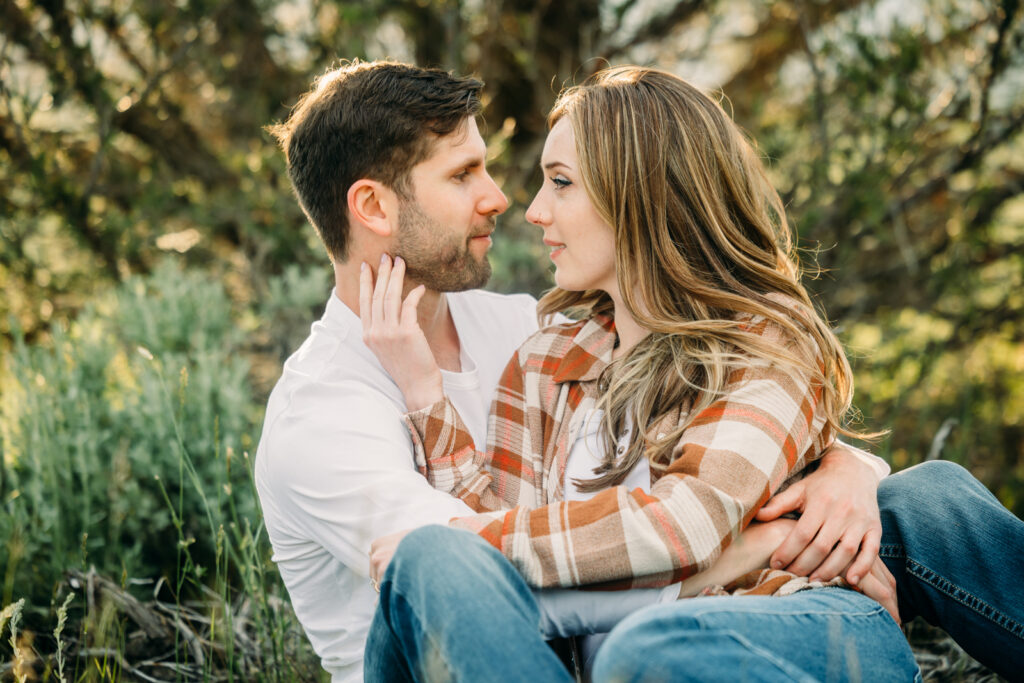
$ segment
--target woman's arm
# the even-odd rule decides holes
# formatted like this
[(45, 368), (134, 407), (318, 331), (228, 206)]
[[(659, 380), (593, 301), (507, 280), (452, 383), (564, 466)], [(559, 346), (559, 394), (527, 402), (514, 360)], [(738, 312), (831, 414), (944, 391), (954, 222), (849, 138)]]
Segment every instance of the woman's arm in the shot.
[(487, 452), (478, 451), (468, 429), (452, 403), (447, 397), (425, 408), (405, 416), (418, 461), (424, 462), (425, 474), (433, 487), (459, 498), (478, 513), (512, 509), (518, 505), (535, 506), (539, 502), (540, 456), (531, 457), (532, 434), (540, 429), (540, 425), (533, 425), (525, 405), (523, 373), (517, 352), (509, 361), (498, 384), (497, 397), (492, 407), (488, 432), (489, 448)]
[[(532, 510), (521, 506), (496, 518), (494, 514), (453, 520), (451, 525), (477, 532), (506, 555), (531, 585), (543, 587), (612, 583), (615, 587), (664, 585), (688, 577), (710, 567), (765, 502), (806, 459), (820, 454), (826, 444), (824, 411), (820, 404), (821, 390), (799, 371), (774, 365), (761, 365), (732, 372), (721, 398), (693, 418), (675, 448), (671, 464), (649, 493), (617, 487), (602, 491), (589, 500), (556, 503)], [(761, 332), (783, 346), (782, 333), (766, 326)]]
[[(461, 499), (478, 513), (536, 504), (536, 492), (523, 477), (531, 474), (530, 467), (524, 464), (525, 450), (531, 442), (529, 426), (523, 423), (527, 413), (524, 398), (522, 373), (517, 354), (510, 360), (500, 380), (496, 404), (504, 405), (504, 413), (493, 409), (489, 434), (504, 434), (504, 444), (493, 447), (493, 455), (477, 450), (468, 429), (452, 404), (444, 394), (440, 371), (426, 338), (417, 320), (416, 310), (423, 293), (422, 287), (415, 288), (402, 300), (405, 266), (403, 259), (396, 259), (394, 267), (386, 256), (381, 262), (375, 284), (370, 269), (364, 265), (360, 277), (360, 313), (364, 341), (402, 391), (410, 412), (405, 419), (413, 440), (415, 460), (433, 487)], [(498, 477), (494, 478), (488, 468), (493, 459), (497, 461)], [(501, 476), (501, 468), (517, 470), (514, 477)], [(507, 437), (510, 433), (517, 437), (514, 443)]]
[(665, 588), (641, 589), (622, 591), (599, 591), (571, 588), (534, 590), (541, 616), (541, 629), (547, 639), (608, 632), (621, 621), (639, 609), (685, 597), (695, 596), (708, 587), (725, 586), (749, 573), (766, 567), (769, 555), (796, 523), (793, 519), (781, 519), (765, 523), (753, 523), (728, 547), (712, 567), (678, 584)]

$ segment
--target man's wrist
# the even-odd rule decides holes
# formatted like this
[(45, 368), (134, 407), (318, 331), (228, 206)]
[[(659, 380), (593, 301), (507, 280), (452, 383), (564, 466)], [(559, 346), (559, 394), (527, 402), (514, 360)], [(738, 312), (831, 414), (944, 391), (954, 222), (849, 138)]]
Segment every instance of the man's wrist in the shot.
[(881, 458), (867, 451), (852, 445), (836, 439), (830, 452), (835, 451), (841, 451), (843, 454), (843, 461), (849, 461), (858, 462), (869, 469), (874, 475), (878, 483), (892, 471), (889, 464)]

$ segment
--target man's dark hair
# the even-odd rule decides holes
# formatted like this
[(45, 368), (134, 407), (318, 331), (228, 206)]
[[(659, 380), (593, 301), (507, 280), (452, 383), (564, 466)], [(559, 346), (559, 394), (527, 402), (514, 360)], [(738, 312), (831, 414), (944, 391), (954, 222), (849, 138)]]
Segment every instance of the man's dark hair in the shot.
[(333, 260), (346, 260), (349, 237), (347, 194), (349, 187), (360, 178), (376, 179), (404, 197), (409, 194), (408, 180), (411, 168), (429, 156), (437, 138), (454, 132), (468, 117), (480, 114), (479, 92), (483, 84), (479, 80), (454, 76), (448, 72), (389, 61), (355, 62), (327, 71), (316, 80), (312, 89), (300, 99), (285, 122), (267, 127), (286, 152), (288, 172), (302, 208), (320, 236)]

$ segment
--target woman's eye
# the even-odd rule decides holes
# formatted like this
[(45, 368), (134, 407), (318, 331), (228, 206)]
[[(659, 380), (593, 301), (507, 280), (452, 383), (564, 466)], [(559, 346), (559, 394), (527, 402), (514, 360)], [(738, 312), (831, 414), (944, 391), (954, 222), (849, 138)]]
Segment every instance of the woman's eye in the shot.
[(555, 176), (551, 178), (552, 183), (555, 185), (556, 189), (559, 189), (570, 186), (572, 182), (565, 178), (560, 176)]

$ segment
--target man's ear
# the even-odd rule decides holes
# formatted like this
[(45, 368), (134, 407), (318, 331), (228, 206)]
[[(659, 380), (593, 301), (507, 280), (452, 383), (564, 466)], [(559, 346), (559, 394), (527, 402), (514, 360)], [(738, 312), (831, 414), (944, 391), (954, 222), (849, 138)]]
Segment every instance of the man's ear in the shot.
[(349, 188), (347, 194), (347, 205), (350, 217), (354, 221), (363, 225), (371, 231), (382, 237), (387, 237), (391, 236), (393, 228), (392, 222), (397, 218), (397, 198), (394, 191), (377, 181), (363, 178), (356, 181)]

